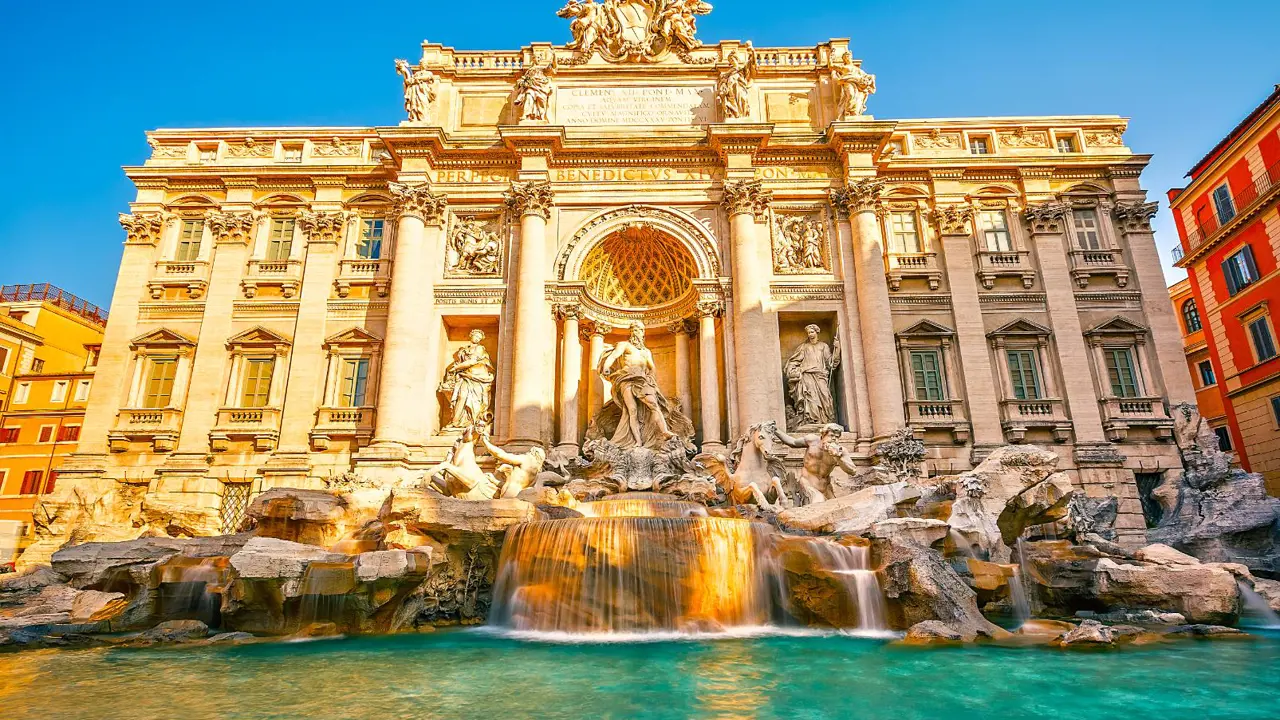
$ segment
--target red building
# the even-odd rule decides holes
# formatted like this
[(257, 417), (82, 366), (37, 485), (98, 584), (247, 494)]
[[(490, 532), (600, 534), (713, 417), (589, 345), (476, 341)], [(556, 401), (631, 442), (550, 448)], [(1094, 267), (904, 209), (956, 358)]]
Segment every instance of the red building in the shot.
[(1280, 86), (1190, 170), (1187, 188), (1170, 190), (1169, 197), (1184, 254), (1177, 264), (1188, 270), (1194, 305), (1188, 308), (1185, 298), (1177, 309), (1185, 325), (1193, 315), (1202, 326), (1207, 353), (1222, 402), (1222, 417), (1230, 433), (1230, 443), (1245, 468), (1265, 475), (1271, 493), (1280, 494), (1280, 314), (1280, 91)]

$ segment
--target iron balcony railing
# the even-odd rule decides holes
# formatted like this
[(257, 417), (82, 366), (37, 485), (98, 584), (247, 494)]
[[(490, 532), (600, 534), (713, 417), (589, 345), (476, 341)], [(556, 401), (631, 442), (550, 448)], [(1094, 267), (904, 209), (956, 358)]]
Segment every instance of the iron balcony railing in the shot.
[(7, 285), (0, 288), (0, 302), (15, 302), (38, 301), (48, 302), (77, 314), (104, 327), (107, 321), (107, 311), (49, 283), (35, 284)]
[[(1268, 193), (1280, 185), (1280, 161), (1272, 165), (1255, 181), (1233, 195), (1234, 213), (1224, 222), (1229, 224), (1235, 217), (1252, 211), (1256, 205), (1266, 200)], [(1215, 210), (1210, 210), (1203, 219), (1197, 219), (1194, 227), (1187, 231), (1187, 244), (1190, 251), (1194, 251), (1209, 241), (1222, 227), (1224, 223), (1220, 221)]]

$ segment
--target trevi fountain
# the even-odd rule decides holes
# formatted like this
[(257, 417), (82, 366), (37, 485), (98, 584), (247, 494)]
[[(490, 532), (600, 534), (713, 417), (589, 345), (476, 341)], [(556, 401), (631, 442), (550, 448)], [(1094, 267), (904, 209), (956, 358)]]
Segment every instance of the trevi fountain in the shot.
[[(544, 292), (514, 291), (515, 349), (498, 323), (459, 323), (425, 392), (386, 378), (422, 347), (386, 343), (375, 441), (345, 464), (258, 486), (241, 518), (221, 534), (208, 531), (199, 509), (143, 496), (135, 486), (87, 477), (41, 507), (40, 541), (0, 584), (0, 703), (6, 717), (837, 717), (1276, 718), (1280, 666), (1280, 501), (1267, 495), (1260, 478), (1232, 468), (1194, 406), (1164, 398), (1164, 411), (1104, 436), (1049, 402), (1046, 422), (992, 413), (1009, 406), (970, 382), (968, 408), (945, 395), (904, 402), (898, 380), (926, 395), (939, 371), (959, 386), (975, 364), (990, 370), (986, 336), (933, 321), (889, 326), (890, 292), (924, 297), (971, 260), (893, 265), (888, 280), (848, 279), (858, 261), (839, 248), (878, 216), (837, 192), (835, 213), (791, 199), (796, 212), (771, 225), (774, 299), (793, 292), (798, 311), (751, 302), (762, 272), (735, 244), (733, 281), (687, 280), (675, 315), (636, 310), (592, 296), (554, 310), (565, 328), (559, 353), (528, 352), (529, 343), (556, 344), (551, 318), (528, 313)], [(433, 62), (399, 63), (409, 122), (386, 133), (396, 163), (413, 157), (395, 136), (430, 128), (450, 82), (461, 83), (467, 67), (506, 87), (512, 147), (537, 146), (536, 134), (583, 112), (554, 97), (575, 77), (636, 67), (679, 85), (690, 73), (711, 83), (693, 119), (722, 118), (713, 143), (732, 170), (739, 144), (760, 143), (762, 103), (782, 129), (796, 105), (830, 120), (850, 157), (887, 146), (864, 143), (875, 79), (839, 49), (754, 49), (746, 42), (704, 47), (693, 34), (709, 4), (680, 0), (570, 0), (559, 14), (572, 22), (572, 42), (490, 58), (460, 54), (442, 67), (439, 46), (427, 46)], [(445, 277), (485, 277), (513, 270), (504, 238), (480, 211), (457, 219), (444, 250)], [(580, 387), (530, 414), (517, 407), (532, 377), (553, 375), (554, 358), (580, 352), (578, 321), (612, 327), (593, 337), (590, 355), (543, 387)], [(432, 438), (395, 457), (382, 442), (393, 406), (412, 415), (420, 396), (440, 406)], [(751, 235), (765, 190), (724, 180), (732, 236)], [(1133, 488), (1133, 473), (1112, 445), (1176, 463), (1156, 487)], [(522, 233), (543, 233), (548, 196), (531, 183), (513, 195)], [(812, 98), (776, 106), (757, 90), (781, 77), (821, 85)], [(604, 242), (630, 242), (668, 221), (639, 211)], [(971, 207), (937, 216), (944, 249), (970, 228)], [(978, 278), (1022, 291), (1040, 281), (1024, 266)], [(1043, 343), (1044, 331), (1020, 320), (990, 343)], [(163, 437), (111, 434), (111, 457), (131, 457), (138, 437), (158, 448)], [(933, 130), (901, 150), (947, 149), (950, 135)], [(401, 319), (393, 290), (387, 339), (428, 319)], [(402, 228), (392, 286), (411, 293), (398, 264), (411, 247)], [(341, 434), (312, 432), (312, 463)], [(546, 293), (581, 292), (582, 280), (556, 278)], [(689, 272), (710, 262), (677, 246)], [(390, 183), (392, 195), (421, 197), (420, 189)], [(908, 193), (886, 207), (917, 207)], [(909, 348), (939, 340), (940, 354)], [(1019, 130), (1025, 148), (1041, 130)], [(691, 220), (695, 234), (720, 225)], [(688, 344), (697, 332), (697, 374)]]

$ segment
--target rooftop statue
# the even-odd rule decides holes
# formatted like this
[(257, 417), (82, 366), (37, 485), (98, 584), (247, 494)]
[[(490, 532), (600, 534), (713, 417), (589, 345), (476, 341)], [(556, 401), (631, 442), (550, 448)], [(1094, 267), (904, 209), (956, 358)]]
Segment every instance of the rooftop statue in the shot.
[(583, 62), (597, 52), (610, 62), (655, 60), (668, 50), (686, 59), (688, 52), (702, 46), (696, 36), (696, 16), (710, 13), (713, 6), (701, 0), (605, 0), (601, 5), (592, 0), (569, 0), (556, 14), (561, 18), (573, 18), (570, 29), (574, 39), (565, 47), (578, 51)]
[(865, 115), (867, 101), (870, 95), (876, 93), (876, 83), (875, 76), (864, 71), (854, 63), (851, 53), (846, 50), (838, 61), (833, 60), (830, 66), (831, 78), (839, 90), (838, 113), (841, 120), (853, 119)]
[(612, 385), (612, 400), (600, 410), (588, 431), (588, 439), (607, 439), (620, 448), (642, 447), (654, 450), (662, 449), (672, 437), (689, 438), (695, 433), (691, 421), (660, 392), (656, 383), (652, 353), (645, 345), (645, 329), (642, 323), (635, 322), (630, 325), (630, 339), (611, 346), (605, 346), (596, 371)]
[(420, 62), (418, 66), (412, 66), (404, 59), (396, 59), (396, 71), (402, 76), (404, 84), (404, 106), (410, 122), (417, 123), (430, 123), (431, 108), (436, 98), (436, 86), (439, 79)]
[(748, 89), (755, 58), (754, 52), (749, 43), (729, 56), (729, 67), (721, 72), (717, 85), (716, 96), (718, 104), (724, 119), (745, 118), (750, 115), (750, 102)]
[(543, 66), (535, 64), (527, 69), (517, 82), (515, 88), (514, 105), (520, 109), (520, 120), (543, 121), (547, 120), (547, 113), (549, 101), (553, 88), (547, 73), (552, 69), (550, 64)]

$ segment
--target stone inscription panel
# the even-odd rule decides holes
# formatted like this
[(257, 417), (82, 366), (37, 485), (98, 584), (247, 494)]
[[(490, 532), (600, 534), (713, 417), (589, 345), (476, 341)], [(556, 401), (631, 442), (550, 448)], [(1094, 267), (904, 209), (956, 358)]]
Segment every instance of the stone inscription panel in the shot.
[(713, 89), (709, 87), (647, 87), (618, 87), (562, 88), (556, 94), (556, 122), (565, 126), (652, 125), (664, 126), (677, 125), (691, 126), (713, 122)]

